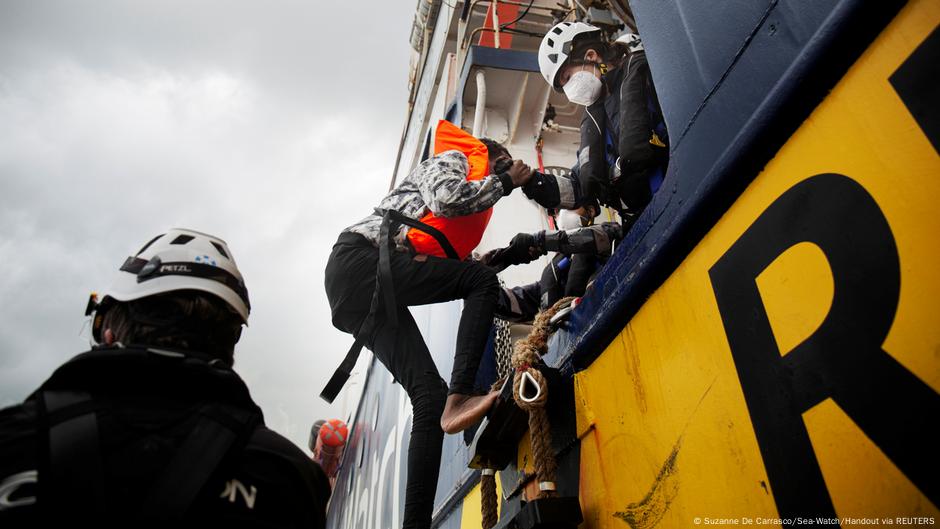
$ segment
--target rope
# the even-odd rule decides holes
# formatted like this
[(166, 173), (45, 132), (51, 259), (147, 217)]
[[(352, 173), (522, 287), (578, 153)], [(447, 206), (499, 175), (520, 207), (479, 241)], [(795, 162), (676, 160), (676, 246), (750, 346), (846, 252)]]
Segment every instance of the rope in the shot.
[(481, 488), (482, 526), (483, 529), (490, 529), (495, 526), (498, 521), (497, 500), (495, 477), (495, 471), (491, 469), (484, 469), (481, 475), (481, 480), (480, 484)]
[[(557, 463), (552, 446), (551, 428), (545, 406), (548, 400), (548, 384), (540, 370), (535, 367), (541, 360), (541, 356), (547, 352), (549, 337), (552, 331), (550, 321), (555, 314), (573, 301), (573, 297), (566, 297), (556, 302), (552, 307), (539, 313), (535, 319), (530, 335), (516, 346), (513, 356), (513, 365), (516, 371), (514, 379), (514, 397), (518, 405), (529, 413), (529, 423), (530, 439), (536, 473), (539, 484), (538, 498), (551, 497), (556, 496), (555, 476), (557, 469)], [(526, 382), (537, 384), (537, 395), (526, 394)]]
[(539, 313), (534, 320), (533, 328), (528, 337), (516, 343), (512, 359), (514, 371), (513, 390), (514, 399), (519, 407), (528, 412), (530, 438), (536, 474), (539, 484), (538, 498), (555, 496), (555, 477), (557, 465), (552, 448), (551, 430), (545, 406), (548, 399), (548, 386), (543, 374), (537, 367), (547, 349), (548, 340), (551, 333), (550, 320), (561, 308), (571, 302), (571, 298), (563, 298), (548, 309)]
[[(570, 303), (573, 298), (569, 297), (560, 300), (551, 307), (539, 313), (534, 320), (530, 335), (515, 344), (511, 359), (513, 373), (513, 394), (516, 404), (528, 413), (531, 445), (539, 488), (538, 498), (552, 497), (556, 495), (555, 476), (557, 469), (557, 464), (552, 447), (551, 430), (545, 406), (548, 400), (548, 386), (543, 374), (537, 367), (547, 349), (548, 340), (551, 333), (550, 319), (563, 307)], [(483, 529), (491, 529), (498, 522), (497, 509), (497, 499), (495, 483), (495, 471), (491, 469), (484, 469), (481, 476), (481, 493), (482, 525)], [(498, 380), (492, 388), (500, 388), (504, 380)]]

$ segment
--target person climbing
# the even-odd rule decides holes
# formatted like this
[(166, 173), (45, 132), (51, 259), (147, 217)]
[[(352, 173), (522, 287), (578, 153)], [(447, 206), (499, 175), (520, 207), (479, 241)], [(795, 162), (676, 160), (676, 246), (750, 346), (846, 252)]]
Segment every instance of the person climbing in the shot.
[(628, 33), (608, 45), (599, 28), (580, 22), (560, 22), (543, 37), (538, 54), (540, 71), (548, 84), (557, 91), (563, 91), (571, 102), (586, 107), (582, 120), (578, 164), (583, 193), (620, 212), (625, 229), (629, 228), (661, 185), (668, 163), (669, 139), (642, 43), (637, 35)]
[[(499, 290), (495, 271), (466, 257), (479, 242), (496, 202), (530, 180), (533, 171), (519, 159), (500, 172), (493, 171), (494, 164), (511, 158), (508, 150), (493, 140), (476, 138), (443, 119), (435, 130), (434, 155), (423, 161), (381, 200), (376, 212), (343, 230), (333, 248), (325, 270), (325, 285), (335, 327), (356, 337), (355, 344), (321, 396), (332, 401), (350, 371), (361, 346), (368, 346), (406, 391), (413, 406), (413, 423), (409, 446), (404, 528), (429, 527), (440, 464), (443, 434), (460, 432), (478, 422), (490, 407), (498, 394), (473, 395), (476, 371), (485, 348)], [(408, 307), (460, 299), (465, 300), (458, 328), (453, 371), (449, 388), (443, 381)]]
[(330, 489), (323, 471), (288, 440), (265, 427), (263, 415), (234, 369), (234, 347), (249, 316), (248, 292), (227, 244), (217, 237), (186, 229), (173, 229), (149, 241), (140, 251), (126, 259), (99, 303), (93, 294), (85, 313), (92, 316), (92, 335), (97, 344), (63, 364), (23, 403), (0, 411), (0, 527), (51, 526), (120, 527), (183, 526), (280, 527), (323, 527)]

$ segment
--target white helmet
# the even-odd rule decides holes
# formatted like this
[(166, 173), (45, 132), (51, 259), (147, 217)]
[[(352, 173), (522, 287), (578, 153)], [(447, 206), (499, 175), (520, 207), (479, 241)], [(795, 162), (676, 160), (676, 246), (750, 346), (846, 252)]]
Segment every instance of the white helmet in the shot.
[(639, 35), (632, 33), (625, 33), (616, 39), (616, 42), (620, 42), (626, 44), (628, 47), (630, 52), (644, 51), (643, 45)]
[[(169, 292), (184, 290), (197, 290), (213, 294), (228, 303), (246, 324), (250, 310), (248, 295), (243, 279), (225, 242), (219, 238), (190, 229), (171, 229), (166, 233), (153, 238), (135, 255), (127, 258), (114, 281), (101, 298), (101, 304), (105, 305), (110, 300), (124, 302)], [(92, 332), (97, 336), (101, 312), (97, 312)]]
[(600, 28), (581, 22), (561, 22), (553, 27), (542, 39), (538, 53), (539, 68), (547, 83), (557, 91), (561, 91), (555, 82), (558, 73), (569, 57), (571, 51), (573, 39), (577, 36), (586, 33), (597, 32), (600, 38)]

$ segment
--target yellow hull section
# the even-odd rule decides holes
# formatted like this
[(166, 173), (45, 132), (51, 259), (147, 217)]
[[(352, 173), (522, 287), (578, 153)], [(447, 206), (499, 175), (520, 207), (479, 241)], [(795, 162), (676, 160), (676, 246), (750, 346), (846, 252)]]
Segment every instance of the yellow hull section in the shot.
[[(899, 302), (883, 350), (936, 392), (940, 392), (940, 276), (940, 214), (940, 158), (888, 80), (940, 22), (940, 2), (919, 0), (905, 7), (664, 284), (651, 297), (591, 367), (575, 375), (575, 402), (581, 446), (580, 497), (586, 528), (694, 527), (698, 525), (790, 525), (780, 517), (723, 323), (709, 271), (771, 204), (795, 185), (815, 175), (834, 172), (856, 181), (870, 194), (886, 218), (897, 247), (901, 271)], [(843, 526), (861, 525), (867, 519), (927, 518), (928, 527), (940, 521), (939, 511), (831, 398), (801, 414), (829, 494)], [(835, 280), (825, 253), (814, 244), (805, 241), (784, 252), (755, 279), (778, 349), (784, 356), (818, 329), (832, 306)], [(480, 527), (479, 486), (464, 499), (461, 527)], [(523, 440), (520, 461), (526, 460), (528, 438)]]

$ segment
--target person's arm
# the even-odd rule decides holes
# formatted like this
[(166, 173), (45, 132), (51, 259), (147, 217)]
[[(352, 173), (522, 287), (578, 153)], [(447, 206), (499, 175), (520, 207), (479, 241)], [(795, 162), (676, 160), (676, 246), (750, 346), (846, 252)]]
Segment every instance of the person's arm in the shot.
[(527, 233), (520, 233), (514, 236), (507, 247), (492, 250), (483, 256), (480, 262), (499, 271), (509, 266), (529, 263), (550, 251), (558, 252), (566, 254), (589, 253), (598, 255), (609, 254), (612, 248), (612, 242), (622, 239), (622, 228), (619, 223), (607, 222), (601, 224), (564, 231), (544, 230), (533, 234)]
[(581, 205), (581, 192), (580, 185), (576, 178), (558, 177), (548, 173), (539, 173), (533, 172), (533, 177), (522, 189), (527, 198), (534, 201), (546, 209), (574, 209)]
[(652, 138), (652, 125), (650, 121), (648, 106), (650, 100), (648, 90), (650, 84), (650, 71), (644, 52), (635, 52), (628, 60), (627, 69), (620, 87), (620, 110), (619, 114), (620, 124), (620, 133), (618, 149), (620, 160), (620, 170), (623, 177), (636, 173), (643, 173), (655, 163), (653, 145), (649, 142)]
[(514, 187), (508, 171), (497, 175), (490, 175), (482, 179), (473, 181), (467, 180), (469, 166), (466, 156), (460, 152), (455, 150), (444, 152), (422, 163), (415, 178), (419, 192), (432, 213), (442, 217), (455, 217), (468, 215), (480, 212), (490, 208)]
[(619, 201), (615, 200), (609, 180), (607, 165), (605, 158), (604, 131), (606, 127), (606, 112), (604, 106), (602, 100), (585, 109), (580, 128), (581, 139), (578, 154), (578, 175), (582, 195), (588, 199), (596, 199), (605, 204), (615, 207), (620, 207)]
[(668, 150), (659, 137), (654, 139), (649, 105), (659, 106), (654, 93), (650, 70), (644, 52), (635, 52), (630, 59), (620, 89), (620, 135), (618, 149), (619, 155), (614, 172), (622, 196), (628, 207), (633, 210), (642, 210), (649, 199), (648, 171), (668, 157)]
[(531, 321), (539, 311), (539, 282), (529, 284), (510, 288), (506, 287), (501, 287), (494, 315), (508, 321), (517, 322)]
[(600, 255), (609, 254), (612, 247), (612, 241), (619, 241), (622, 237), (622, 229), (619, 223), (608, 222), (600, 224), (564, 231), (543, 231), (534, 235), (539, 246), (544, 252), (553, 251), (568, 254), (586, 253)]

